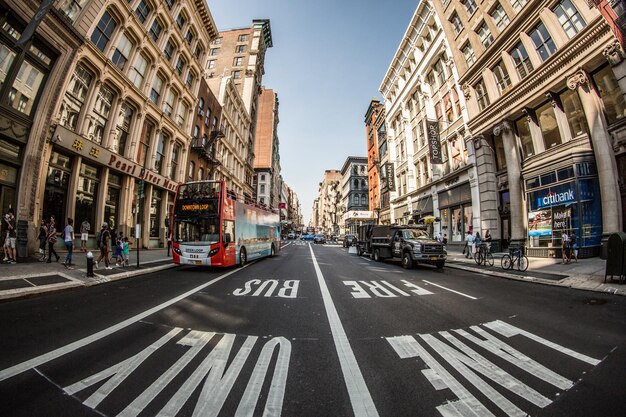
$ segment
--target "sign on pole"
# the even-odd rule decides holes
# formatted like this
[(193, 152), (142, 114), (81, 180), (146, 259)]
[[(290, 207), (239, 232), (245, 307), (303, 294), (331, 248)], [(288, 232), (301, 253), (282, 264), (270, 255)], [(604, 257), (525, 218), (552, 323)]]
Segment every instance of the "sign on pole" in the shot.
[(437, 120), (433, 120), (427, 119), (427, 127), (428, 141), (430, 157), (431, 164), (443, 164), (440, 139), (439, 125)]

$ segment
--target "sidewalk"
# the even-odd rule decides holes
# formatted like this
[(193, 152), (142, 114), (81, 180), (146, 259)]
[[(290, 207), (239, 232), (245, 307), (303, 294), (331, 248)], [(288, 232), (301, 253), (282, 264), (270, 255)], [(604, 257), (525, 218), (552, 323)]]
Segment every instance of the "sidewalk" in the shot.
[[(53, 256), (51, 263), (40, 262), (37, 255), (33, 255), (25, 262), (14, 264), (0, 263), (0, 300), (21, 297), (75, 287), (88, 286), (155, 272), (175, 267), (171, 257), (167, 257), (167, 249), (156, 249), (152, 250), (139, 250), (139, 257), (140, 265), (137, 269), (137, 251), (131, 251), (129, 258), (130, 266), (122, 267), (116, 267), (113, 260), (111, 270), (106, 270), (102, 261), (98, 269), (94, 269), (94, 277), (87, 277), (87, 263), (86, 254), (80, 251), (73, 253), (73, 269), (66, 269), (62, 263), (66, 257), (66, 252), (57, 251), (60, 258), (58, 263)], [(99, 251), (94, 251), (95, 260), (99, 255)]]
[(559, 286), (591, 291), (622, 295), (626, 295), (626, 284), (619, 282), (616, 277), (612, 282), (609, 276), (605, 284), (605, 275), (606, 261), (597, 257), (593, 258), (581, 259), (577, 262), (573, 262), (563, 265), (560, 259), (548, 258), (529, 258), (529, 267), (524, 273), (516, 270), (504, 270), (501, 266), (501, 258), (506, 253), (493, 253), (494, 263), (493, 267), (479, 265), (472, 259), (467, 259), (461, 253), (450, 252), (445, 267), (460, 269), (498, 277), (536, 283)]

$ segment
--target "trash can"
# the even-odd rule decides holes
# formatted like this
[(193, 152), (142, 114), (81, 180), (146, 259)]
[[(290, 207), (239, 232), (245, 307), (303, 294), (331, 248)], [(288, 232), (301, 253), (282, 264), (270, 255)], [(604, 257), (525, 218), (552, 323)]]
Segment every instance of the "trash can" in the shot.
[(28, 257), (28, 222), (24, 220), (18, 220), (17, 224), (16, 237), (16, 250), (18, 259), (24, 259)]
[(604, 282), (606, 282), (607, 277), (610, 276), (612, 281), (614, 276), (616, 276), (621, 280), (626, 274), (625, 270), (626, 266), (623, 259), (626, 257), (626, 233), (622, 232), (618, 232), (610, 235), (607, 241), (607, 258), (606, 263), (605, 278)]

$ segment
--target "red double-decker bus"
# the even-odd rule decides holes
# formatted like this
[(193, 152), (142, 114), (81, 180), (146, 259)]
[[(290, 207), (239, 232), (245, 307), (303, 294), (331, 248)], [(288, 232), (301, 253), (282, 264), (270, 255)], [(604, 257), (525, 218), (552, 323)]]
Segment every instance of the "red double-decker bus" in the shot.
[(275, 255), (280, 249), (280, 221), (279, 214), (272, 211), (237, 201), (236, 195), (227, 191), (224, 182), (208, 180), (187, 183), (179, 185), (177, 192), (172, 215), (171, 229), (173, 256), (174, 263), (181, 264), (223, 266), (243, 265), (252, 260)]

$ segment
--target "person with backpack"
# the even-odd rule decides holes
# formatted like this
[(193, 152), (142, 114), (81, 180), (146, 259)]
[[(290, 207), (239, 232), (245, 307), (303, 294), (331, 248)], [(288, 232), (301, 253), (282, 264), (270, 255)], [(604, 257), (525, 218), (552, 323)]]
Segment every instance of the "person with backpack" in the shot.
[(53, 253), (56, 258), (56, 262), (58, 262), (60, 258), (56, 252), (54, 246), (57, 241), (55, 222), (54, 216), (51, 216), (49, 225), (48, 230), (47, 238), (48, 246), (48, 258), (47, 263), (51, 263), (51, 260)]
[(67, 269), (74, 269), (70, 266), (72, 265), (72, 259), (74, 239), (73, 219), (67, 217), (67, 224), (64, 229), (63, 236), (65, 245), (67, 250), (67, 254), (63, 264)]
[(40, 225), (38, 238), (40, 243), (39, 245), (40, 261), (42, 262), (46, 260), (46, 256), (45, 252), (48, 230), (48, 223), (45, 218), (43, 218)]
[(98, 236), (97, 243), (100, 249), (100, 254), (99, 258), (95, 261), (95, 267), (98, 268), (98, 263), (104, 259), (105, 269), (111, 269), (109, 262), (109, 258), (111, 239), (111, 235), (108, 229), (108, 225), (106, 222), (102, 224), (102, 228)]

